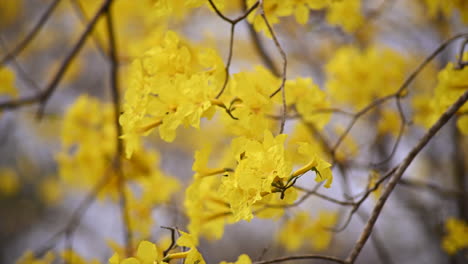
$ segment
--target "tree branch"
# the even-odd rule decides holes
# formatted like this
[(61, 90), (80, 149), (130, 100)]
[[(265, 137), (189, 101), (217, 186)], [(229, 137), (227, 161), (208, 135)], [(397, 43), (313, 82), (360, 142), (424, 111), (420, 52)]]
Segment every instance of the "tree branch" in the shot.
[(349, 264), (354, 262), (360, 253), (370, 235), (375, 224), (387, 200), (390, 195), (405, 171), (419, 153), (436, 134), (465, 103), (468, 99), (468, 91), (465, 91), (451, 107), (443, 113), (441, 117), (438, 120), (421, 139), (418, 143), (409, 153), (398, 167), (395, 173), (390, 179), (387, 185), (384, 189), (381, 196), (377, 202), (365, 227), (353, 249), (346, 260)]

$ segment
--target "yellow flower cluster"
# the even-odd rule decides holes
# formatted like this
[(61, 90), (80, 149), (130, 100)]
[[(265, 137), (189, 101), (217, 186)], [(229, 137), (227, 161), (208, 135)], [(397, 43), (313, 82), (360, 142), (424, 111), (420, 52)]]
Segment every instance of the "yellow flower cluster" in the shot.
[[(303, 25), (306, 24), (309, 19), (309, 10), (327, 10), (327, 22), (333, 25), (337, 25), (342, 26), (345, 31), (352, 32), (356, 30), (364, 21), (361, 11), (361, 0), (265, 0), (263, 3), (263, 8), (268, 22), (272, 25), (279, 23), (280, 17), (285, 17), (293, 15), (298, 23)], [(265, 22), (260, 14), (262, 14), (259, 7), (257, 11), (248, 16), (248, 20), (254, 27), (257, 32), (263, 31), (267, 36), (271, 37), (270, 33)], [(249, 7), (253, 6), (258, 0), (248, 0), (247, 3)]]
[[(101, 104), (97, 99), (84, 95), (79, 97), (73, 105), (67, 110), (62, 129), (62, 150), (56, 156), (59, 166), (59, 173), (64, 182), (71, 186), (87, 188), (94, 187), (106, 176), (110, 176), (110, 182), (100, 194), (117, 196), (118, 192), (116, 173), (112, 165), (116, 154), (116, 136), (112, 104)], [(175, 191), (180, 187), (176, 179), (168, 176), (159, 170), (159, 156), (157, 152), (145, 150), (142, 146), (137, 145), (133, 157), (122, 162), (122, 170), (124, 178), (137, 184), (139, 191), (126, 192), (133, 195), (127, 197), (129, 212), (132, 217), (130, 228), (139, 236), (144, 237), (148, 236), (154, 223), (151, 214), (153, 208), (158, 205), (167, 202)], [(158, 192), (153, 191), (158, 188)]]
[[(212, 169), (208, 167), (209, 152), (206, 148), (196, 152), (193, 170), (195, 171), (194, 182), (186, 189), (185, 205), (186, 211), (190, 220), (189, 229), (194, 236), (204, 236), (211, 239), (219, 239), (223, 234), (225, 224), (245, 220), (250, 221), (255, 213), (258, 217), (271, 218), (282, 215), (284, 211), (280, 206), (293, 203), (297, 197), (296, 190), (292, 187), (296, 179), (309, 171), (315, 171), (317, 182), (326, 181), (325, 187), (329, 188), (332, 182), (331, 165), (318, 157), (313, 148), (305, 142), (301, 142), (298, 149), (302, 158), (309, 163), (293, 172), (293, 165), (290, 152), (285, 150), (285, 144), (286, 135), (273, 136), (270, 131), (265, 130), (263, 139), (259, 140), (242, 137), (235, 138), (232, 142), (230, 151), (224, 155), (229, 158), (222, 160), (221, 169)], [(274, 205), (280, 208), (269, 208), (268, 205)], [(215, 177), (221, 174), (225, 177)], [(227, 161), (233, 157), (236, 159)]]
[(223, 261), (219, 264), (252, 264), (252, 262), (249, 256), (245, 254), (243, 254), (239, 256), (237, 261), (235, 262), (227, 262)]
[(171, 253), (166, 256), (163, 256), (161, 250), (154, 244), (148, 241), (141, 241), (138, 246), (135, 256), (124, 258), (121, 257), (118, 253), (114, 253), (112, 257), (109, 260), (109, 264), (163, 264), (168, 263), (174, 259), (180, 259), (185, 258), (185, 263), (193, 263), (206, 264), (199, 251), (196, 249), (197, 243), (193, 236), (187, 233), (181, 231), (181, 237), (177, 241), (177, 245), (181, 247), (186, 247), (190, 249), (183, 252)]
[(336, 53), (326, 66), (326, 73), (328, 78), (326, 86), (330, 93), (331, 98), (341, 103), (346, 103), (356, 109), (360, 109), (372, 102), (376, 98), (385, 96), (397, 91), (404, 79), (408, 68), (408, 63), (401, 53), (388, 48), (371, 47), (362, 51), (353, 46), (346, 46), (336, 51)]
[(4, 67), (0, 67), (0, 85), (1, 83), (0, 90), (0, 96), (7, 95), (9, 95), (15, 97), (19, 94), (15, 86), (15, 75), (13, 71), (8, 68)]
[(60, 152), (56, 156), (59, 166), (59, 174), (65, 183), (74, 186), (83, 188), (96, 185), (101, 178), (112, 173), (112, 162), (115, 156), (116, 150), (114, 140), (117, 136), (113, 123), (113, 110), (111, 104), (103, 106), (98, 100), (82, 94), (68, 109), (63, 122), (61, 132), (62, 147)]
[(336, 223), (338, 219), (338, 214), (324, 211), (319, 213), (318, 219), (312, 220), (309, 214), (305, 212), (301, 212), (297, 214), (291, 219), (286, 222), (277, 237), (278, 242), (288, 250), (293, 251), (300, 249), (303, 245), (307, 244), (314, 250), (326, 250), (331, 241), (333, 232), (327, 228), (332, 228)]
[(238, 163), (234, 173), (223, 179), (220, 190), (221, 195), (226, 198), (231, 207), (232, 213), (236, 221), (242, 220), (249, 220), (253, 218), (252, 207), (254, 204), (273, 191), (272, 186), (274, 181), (282, 182), (288, 179), (291, 174), (292, 168), (292, 163), (290, 159), (285, 156), (284, 143), (286, 135), (280, 135), (274, 138), (270, 131), (265, 130), (263, 142), (240, 137), (233, 140), (232, 145), (233, 155)]
[(19, 179), (15, 171), (9, 168), (0, 168), (0, 197), (4, 196), (5, 197), (13, 196), (14, 195), (18, 192), (20, 188), (20, 184)]
[[(415, 109), (415, 119), (417, 123), (425, 127), (430, 127), (440, 116), (449, 107), (457, 100), (459, 96), (468, 89), (468, 67), (461, 68), (450, 62), (438, 74), (438, 82), (432, 94), (421, 96), (416, 96), (413, 100), (413, 106)], [(468, 134), (468, 116), (465, 114), (458, 117), (457, 126), (461, 132), (466, 135)], [(457, 113), (467, 113), (468, 111), (468, 105), (463, 105)], [(464, 53), (464, 59), (468, 58), (468, 53)]]
[(162, 43), (149, 50), (133, 62), (129, 74), (130, 82), (125, 94), (124, 112), (119, 119), (124, 131), (123, 137), (126, 142), (126, 154), (129, 159), (138, 143), (140, 137), (149, 133), (154, 128), (159, 126), (160, 135), (162, 139), (169, 142), (173, 141), (176, 135), (176, 130), (181, 124), (198, 128), (202, 117), (211, 114), (212, 101), (224, 80), (224, 67), (222, 61), (214, 50), (208, 49), (198, 49), (185, 44), (175, 32), (167, 32)]
[(447, 232), (442, 241), (442, 247), (448, 254), (452, 255), (456, 253), (457, 251), (468, 248), (468, 223), (462, 220), (457, 219), (453, 218), (449, 218), (445, 223), (445, 228)]

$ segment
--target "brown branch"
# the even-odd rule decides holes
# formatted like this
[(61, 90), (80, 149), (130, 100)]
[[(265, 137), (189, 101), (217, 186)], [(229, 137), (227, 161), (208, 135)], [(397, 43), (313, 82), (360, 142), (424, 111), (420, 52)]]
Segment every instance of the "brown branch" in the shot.
[[(88, 18), (84, 9), (82, 5), (79, 0), (71, 0), (71, 3), (74, 10), (81, 22), (86, 26), (88, 23), (89, 18)], [(96, 48), (103, 58), (107, 60), (108, 59), (108, 55), (104, 46), (99, 39), (97, 35), (93, 34), (92, 33), (91, 37)]]
[(468, 99), (468, 91), (465, 91), (451, 107), (443, 113), (441, 117), (437, 121), (428, 131), (408, 154), (399, 166), (397, 170), (390, 179), (381, 196), (377, 202), (365, 227), (351, 252), (346, 260), (349, 264), (354, 262), (360, 253), (369, 237), (378, 218), (387, 200), (403, 174), (418, 154), (436, 134), (465, 103)]
[(398, 184), (401, 186), (418, 189), (421, 189), (433, 192), (441, 196), (452, 197), (463, 197), (462, 192), (455, 190), (448, 190), (441, 187), (435, 184), (431, 183), (422, 182), (408, 179), (401, 179)]
[(454, 181), (456, 184), (458, 192), (457, 199), (458, 214), (462, 220), (468, 221), (468, 194), (467, 190), (468, 184), (466, 176), (465, 155), (462, 145), (463, 140), (463, 136), (460, 132), (456, 126), (452, 127), (453, 133), (453, 138), (454, 146), (455, 150), (453, 154), (454, 163), (455, 163), (453, 170), (454, 176)]
[(283, 108), (279, 134), (283, 134), (286, 119), (287, 107), (286, 103), (285, 86), (287, 70), (287, 58), (285, 53), (281, 45), (278, 40), (274, 31), (267, 18), (266, 17), (264, 7), (262, 2), (260, 6), (260, 14), (264, 21), (268, 29), (269, 33), (270, 33), (277, 48), (282, 58), (283, 62), (283, 67), (281, 77), (281, 83), (278, 89), (271, 94), (269, 98), (273, 98), (280, 90), (282, 93), (282, 104)]
[(73, 213), (69, 221), (65, 226), (65, 227), (58, 231), (47, 241), (43, 243), (40, 248), (34, 251), (34, 255), (38, 257), (44, 255), (48, 251), (55, 246), (59, 238), (63, 235), (72, 235), (80, 223), (82, 218), (89, 207), (95, 201), (97, 196), (104, 187), (111, 181), (112, 175), (109, 170), (108, 170), (102, 178), (86, 196), (83, 201), (79, 204), (77, 208)]
[(225, 21), (231, 24), (230, 33), (229, 47), (228, 56), (227, 62), (225, 68), (225, 77), (224, 82), (221, 89), (215, 98), (218, 99), (224, 92), (229, 80), (229, 75), (230, 75), (229, 71), (232, 59), (233, 51), (233, 46), (235, 31), (235, 27), (237, 23), (243, 20), (252, 12), (258, 7), (259, 3), (259, 1), (258, 1), (247, 10), (246, 10), (244, 14), (235, 19), (231, 19), (225, 16), (217, 7), (212, 0), (208, 0), (208, 1), (211, 6), (215, 11), (219, 17), (223, 19)]
[(170, 230), (171, 234), (171, 242), (167, 249), (163, 251), (163, 257), (166, 257), (168, 254), (174, 247), (176, 243), (175, 232), (176, 232), (176, 228), (171, 227), (161, 226), (161, 228), (165, 229)]
[(114, 124), (116, 132), (115, 145), (116, 143), (116, 152), (114, 162), (114, 167), (117, 173), (118, 186), (120, 198), (119, 204), (120, 204), (121, 215), (124, 233), (124, 239), (127, 251), (127, 255), (131, 255), (133, 249), (132, 242), (132, 233), (130, 227), (130, 218), (128, 213), (126, 192), (125, 189), (125, 179), (123, 173), (121, 160), (123, 156), (123, 144), (120, 136), (122, 133), (122, 129), (119, 122), (120, 110), (120, 93), (118, 79), (118, 69), (119, 65), (116, 44), (114, 26), (112, 16), (111, 8), (109, 7), (106, 12), (107, 32), (109, 43), (110, 75), (110, 83), (114, 113)]
[(48, 7), (44, 13), (42, 15), (39, 20), (34, 26), (33, 28), (20, 43), (16, 45), (14, 49), (6, 54), (3, 58), (0, 59), (0, 67), (15, 57), (20, 53), (32, 42), (39, 32), (43, 27), (47, 21), (51, 16), (53, 12), (60, 2), (62, 0), (54, 0)]
[(419, 74), (431, 61), (451, 44), (455, 41), (461, 38), (468, 38), (468, 33), (461, 33), (463, 34), (458, 34), (447, 40), (443, 43), (428, 56), (407, 78), (395, 93), (379, 98), (372, 102), (368, 105), (355, 114), (343, 133), (342, 133), (333, 147), (331, 152), (335, 153), (339, 146), (349, 133), (359, 118), (377, 106), (383, 103), (388, 100), (393, 99), (399, 100), (399, 99), (404, 97), (406, 90), (409, 86)]
[[(260, 56), (260, 57), (267, 68), (276, 76), (280, 76), (279, 70), (276, 67), (271, 57), (268, 53), (261, 40), (259, 36), (255, 30), (252, 24), (248, 23), (247, 22), (248, 31), (250, 38), (251, 38), (255, 48)], [(241, 3), (243, 7), (243, 10), (247, 10), (247, 6), (246, 1), (248, 0), (242, 0)]]
[(0, 110), (4, 110), (13, 109), (24, 106), (36, 103), (40, 103), (40, 107), (38, 111), (38, 116), (41, 117), (44, 111), (45, 106), (48, 100), (54, 92), (71, 63), (75, 57), (79, 52), (83, 46), (89, 35), (93, 30), (97, 22), (102, 15), (108, 8), (113, 1), (114, 0), (105, 0), (93, 17), (78, 40), (66, 56), (64, 60), (60, 66), (58, 70), (44, 90), (37, 93), (33, 95), (26, 96), (22, 98), (4, 102), (0, 102)]
[(332, 262), (337, 263), (345, 264), (347, 262), (345, 260), (331, 256), (310, 254), (311, 255), (306, 255), (290, 256), (278, 258), (270, 260), (258, 261), (252, 263), (255, 264), (262, 264), (279, 263), (288, 261), (293, 260), (310, 260), (314, 259), (319, 260), (324, 260)]
[[(20, 77), (29, 84), (27, 87), (33, 90), (38, 91), (40, 90), (39, 86), (30, 76), (21, 65), (17, 60), (15, 56), (13, 56), (10, 60), (11, 63)], [(1, 47), (5, 50), (7, 50), (5, 42), (2, 36), (0, 36), (0, 43)]]

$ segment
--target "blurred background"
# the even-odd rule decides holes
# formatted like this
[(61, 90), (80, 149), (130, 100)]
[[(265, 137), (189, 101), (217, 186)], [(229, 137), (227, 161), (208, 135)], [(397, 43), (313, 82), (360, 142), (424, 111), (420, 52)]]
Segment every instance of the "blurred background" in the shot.
[[(53, 236), (68, 225), (92, 188), (79, 188), (64, 181), (60, 175), (56, 156), (61, 150), (62, 126), (66, 109), (83, 93), (107, 103), (111, 102), (108, 74), (109, 64), (106, 55), (108, 45), (102, 20), (71, 64), (46, 106), (43, 117), (37, 118), (38, 105), (34, 104), (11, 110), (0, 110), (0, 263), (13, 263), (27, 250), (64, 249), (71, 241)], [(358, 259), (358, 263), (466, 263), (466, 250), (450, 256), (440, 247), (445, 233), (444, 223), (450, 216), (468, 221), (467, 183), (468, 139), (457, 130), (456, 121), (452, 119), (433, 140), (405, 174), (406, 181), (396, 188), (378, 221), (372, 237)], [(403, 77), (407, 76), (444, 41), (459, 33), (468, 33), (463, 17), (468, 11), (468, 4), (462, 4), (464, 9), (439, 8), (433, 1), (362, 0), (358, 11), (363, 20), (351, 31), (338, 23), (332, 24), (326, 9), (309, 10), (307, 22), (302, 26), (293, 16), (281, 17), (274, 27), (288, 58), (288, 79), (310, 76), (323, 91), (327, 85), (327, 65), (341, 48), (350, 46), (364, 50), (370, 47), (387, 47), (403, 58)], [(19, 46), (46, 13), (51, 12), (41, 29), (18, 55), (5, 61), (2, 67), (14, 72), (14, 92), (0, 94), (0, 102), (32, 95), (45, 88), (101, 3), (93, 0), (0, 0), (0, 59)], [(147, 0), (136, 1), (115, 0), (114, 12), (122, 92), (125, 88), (128, 66), (132, 60), (154, 45), (169, 28), (197, 45), (215, 48), (225, 61), (229, 50), (229, 24), (221, 20), (207, 5), (186, 12), (174, 9), (169, 16), (157, 16), (157, 1)], [(243, 252), (255, 260), (302, 253), (316, 253), (305, 247), (290, 253), (277, 242), (277, 233), (284, 222), (296, 212), (304, 210), (316, 215), (322, 209), (340, 212), (340, 224), (346, 220), (349, 209), (312, 196), (299, 206), (286, 210), (285, 216), (277, 220), (257, 219), (226, 226), (225, 236), (219, 241), (202, 240), (199, 248), (208, 264), (224, 260), (234, 261)], [(382, 160), (391, 152), (398, 137), (398, 128), (384, 114), (387, 105), (360, 119), (343, 145), (341, 156), (347, 179), (345, 187), (341, 169), (333, 168), (335, 183), (327, 195), (339, 199), (358, 194), (369, 185), (371, 172), (370, 163)], [(109, 244), (111, 240), (122, 244), (123, 231), (118, 204), (112, 198), (100, 197), (85, 210), (72, 237), (73, 248), (87, 259), (97, 258), (105, 264), (114, 251)], [(403, 110), (410, 121), (393, 156), (380, 170), (388, 169), (399, 163), (425, 132), (423, 104), (430, 99), (437, 84), (437, 72), (456, 59), (462, 40), (450, 46), (422, 71), (413, 85), (411, 94), (402, 100)], [(199, 146), (198, 139), (219, 129), (219, 123), (204, 122), (202, 130), (180, 129), (176, 142), (168, 144), (152, 133), (145, 142), (148, 148), (159, 151), (161, 171), (180, 180), (182, 190), (191, 182), (193, 153)], [(263, 33), (255, 33), (246, 20), (236, 26), (231, 74), (263, 64), (273, 69), (281, 69), (281, 58), (272, 40)], [(150, 241), (168, 241), (171, 232), (159, 226), (175, 226), (185, 230), (188, 218), (183, 214), (184, 192), (179, 190), (167, 203), (152, 209), (149, 215), (154, 219)], [(345, 230), (333, 234), (330, 246), (320, 253), (345, 257), (357, 239), (377, 198), (371, 196), (359, 210)], [(334, 114), (323, 132), (334, 142), (350, 120), (349, 116)], [(224, 1), (223, 13), (234, 18), (241, 14), (245, 4), (240, 1)], [(315, 185), (313, 177), (302, 177), (297, 184), (312, 189)], [(343, 100), (337, 100), (336, 106), (351, 112), (356, 111)], [(294, 120), (287, 122), (286, 133), (292, 133), (296, 124)], [(9, 83), (8, 78), (0, 78), (0, 86)], [(349, 67), (359, 67), (359, 61), (351, 61)], [(383, 128), (379, 121), (384, 119), (389, 128)], [(381, 64), (393, 64), (381, 56)], [(394, 102), (387, 108), (395, 110)], [(265, 56), (273, 61), (269, 66)], [(400, 85), (402, 80), (396, 80), (395, 84)]]

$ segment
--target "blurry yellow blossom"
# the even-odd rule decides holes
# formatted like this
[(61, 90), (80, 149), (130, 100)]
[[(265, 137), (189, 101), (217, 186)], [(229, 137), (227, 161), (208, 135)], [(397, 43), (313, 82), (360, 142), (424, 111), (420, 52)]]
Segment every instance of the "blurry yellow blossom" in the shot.
[(397, 110), (385, 108), (380, 113), (381, 115), (378, 122), (377, 127), (378, 134), (381, 135), (389, 134), (393, 136), (397, 136), (400, 130), (401, 124), (402, 126), (400, 114)]
[(54, 253), (50, 252), (50, 251), (46, 253), (43, 257), (37, 258), (33, 252), (31, 251), (26, 251), (16, 262), (16, 264), (53, 264), (56, 257), (55, 257)]
[(464, 0), (422, 0), (426, 5), (428, 9), (428, 14), (432, 17), (436, 17), (441, 14), (445, 16), (449, 17), (455, 13), (454, 10), (458, 10), (464, 23), (468, 23), (468, 3)]
[(450, 255), (454, 255), (457, 251), (468, 248), (468, 223), (462, 220), (457, 219), (453, 218), (449, 218), (445, 223), (446, 234), (443, 238), (442, 243), (442, 249)]
[(11, 95), (9, 96), (15, 97), (18, 95), (18, 91), (16, 87), (15, 86), (15, 74), (11, 69), (4, 67), (0, 67), (0, 96), (7, 95)]
[(96, 259), (91, 260), (89, 261), (85, 259), (77, 253), (75, 251), (67, 250), (63, 250), (65, 251), (61, 252), (61, 256), (64, 262), (65, 263), (84, 264), (100, 264), (100, 261)]
[[(351, 159), (351, 158), (356, 156), (359, 152), (359, 146), (355, 138), (349, 133), (348, 133), (342, 142), (337, 151), (335, 154), (337, 160), (344, 161)], [(335, 133), (339, 136), (340, 136), (345, 132), (345, 128), (339, 124), (334, 127), (334, 129)]]
[(363, 24), (364, 20), (361, 9), (361, 0), (330, 0), (329, 3), (329, 9), (326, 17), (326, 21), (333, 25), (338, 25), (342, 26), (345, 31), (349, 32), (353, 32), (357, 29)]
[(400, 53), (394, 50), (388, 48), (372, 47), (362, 51), (353, 46), (346, 46), (339, 49), (328, 63), (325, 68), (327, 75), (326, 87), (330, 95), (331, 99), (341, 103), (345, 103), (351, 106), (355, 109), (360, 109), (371, 103), (374, 99), (388, 95), (396, 92), (403, 81), (408, 70), (408, 65), (404, 56)]
[(468, 135), (468, 115), (466, 114), (459, 117), (457, 122), (457, 126), (461, 133), (465, 135)]
[(15, 20), (18, 16), (20, 12), (23, 7), (23, 0), (17, 0), (15, 1), (2, 1), (2, 6), (0, 9), (0, 28), (7, 26)]
[[(375, 188), (377, 183), (380, 179), (381, 176), (380, 173), (372, 169), (369, 175), (369, 180), (368, 187), (369, 189), (374, 188)], [(378, 199), (380, 198), (382, 192), (383, 186), (381, 183), (378, 188), (373, 192), (372, 191), (373, 198)]]
[(223, 261), (219, 263), (221, 264), (252, 264), (252, 262), (249, 256), (245, 254), (243, 254), (239, 256), (237, 261), (233, 262), (229, 262)]
[[(79, 97), (73, 105), (67, 111), (62, 128), (62, 148), (56, 157), (59, 164), (60, 177), (68, 184), (80, 187), (94, 186), (102, 179), (108, 175), (114, 174), (112, 163), (116, 153), (116, 134), (112, 104), (102, 104), (96, 99), (84, 95)], [(135, 155), (122, 163), (123, 174), (126, 179), (136, 181), (142, 190), (140, 198), (145, 204), (153, 206), (157, 204), (166, 202), (169, 198), (178, 188), (178, 182), (159, 171), (159, 156), (157, 152), (145, 150), (140, 143), (134, 146)], [(101, 194), (117, 194), (118, 190), (115, 179), (104, 187), (105, 191)], [(155, 185), (160, 191), (154, 192)]]
[[(326, 18), (327, 22), (333, 25), (338, 25), (343, 27), (346, 32), (354, 32), (364, 21), (361, 9), (361, 0), (268, 0), (262, 2), (266, 18), (271, 25), (278, 24), (281, 17), (294, 16), (296, 21), (300, 24), (305, 25), (309, 19), (309, 10), (327, 10), (327, 14)], [(263, 31), (269, 38), (271, 35), (266, 24), (261, 15), (261, 10), (259, 6), (256, 11), (252, 12), (248, 17), (248, 21), (253, 24), (254, 27), (257, 32)], [(253, 6), (258, 0), (247, 0), (247, 6), (249, 7)]]
[(330, 103), (327, 98), (326, 94), (322, 91), (319, 88), (310, 78), (298, 78), (295, 80), (288, 80), (285, 87), (287, 92), (287, 104), (289, 105), (294, 104), (297, 111), (305, 121), (313, 123), (316, 128), (320, 130), (329, 122), (331, 114), (317, 113), (316, 111), (325, 109), (330, 107)]
[(293, 218), (288, 220), (283, 226), (277, 237), (277, 241), (289, 251), (295, 251), (299, 249), (304, 245), (309, 245), (314, 250), (326, 250), (331, 241), (333, 232), (327, 229), (334, 227), (338, 218), (337, 214), (332, 212), (322, 211), (319, 214), (317, 219), (312, 220), (307, 212), (301, 212), (296, 214)]
[(118, 253), (114, 253), (112, 257), (109, 260), (109, 264), (162, 264), (167, 262), (162, 261), (162, 259), (158, 252), (156, 245), (148, 241), (141, 241), (138, 246), (136, 253), (134, 257), (125, 258), (121, 258)]
[(62, 187), (59, 182), (58, 179), (56, 179), (52, 177), (47, 177), (47, 178), (40, 182), (39, 185), (39, 195), (41, 199), (45, 204), (50, 205), (54, 205), (58, 203), (62, 197), (63, 195)]
[(184, 203), (185, 211), (189, 219), (188, 229), (194, 237), (198, 237), (202, 236), (208, 239), (220, 239), (224, 232), (224, 227), (227, 222), (232, 222), (231, 210), (229, 204), (225, 198), (218, 193), (218, 189), (222, 179), (212, 176), (193, 180), (195, 181), (189, 185), (186, 190)]
[(19, 191), (20, 187), (20, 183), (17, 175), (14, 170), (7, 168), (0, 168), (0, 195), (3, 196), (11, 196), (15, 194)]

